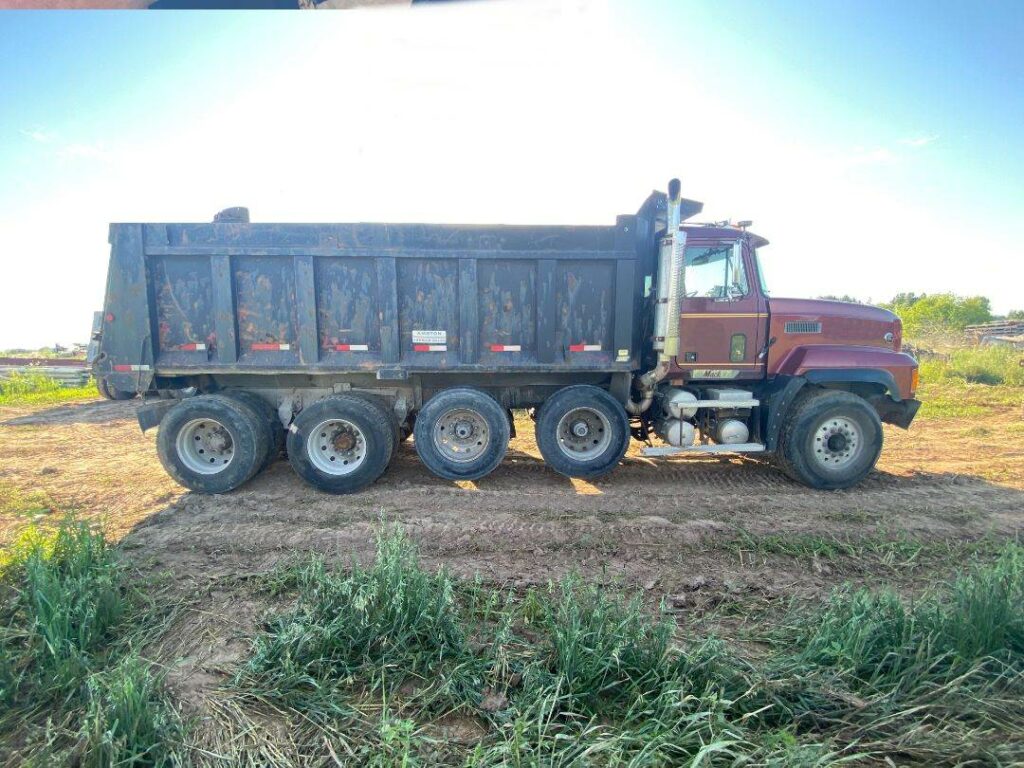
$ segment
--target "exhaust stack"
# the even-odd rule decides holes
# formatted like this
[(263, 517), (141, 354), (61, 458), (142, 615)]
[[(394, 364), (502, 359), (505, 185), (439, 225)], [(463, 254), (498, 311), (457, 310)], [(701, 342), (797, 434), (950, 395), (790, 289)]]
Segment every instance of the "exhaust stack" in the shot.
[(668, 184), (666, 232), (660, 243), (659, 249), (656, 299), (653, 340), (653, 348), (658, 354), (658, 361), (655, 368), (639, 377), (640, 401), (629, 400), (626, 404), (627, 413), (638, 415), (649, 408), (653, 400), (655, 386), (667, 373), (672, 360), (678, 354), (679, 336), (679, 301), (683, 286), (683, 261), (685, 249), (686, 234), (680, 229), (682, 200), (680, 195), (681, 187), (680, 180), (674, 178)]

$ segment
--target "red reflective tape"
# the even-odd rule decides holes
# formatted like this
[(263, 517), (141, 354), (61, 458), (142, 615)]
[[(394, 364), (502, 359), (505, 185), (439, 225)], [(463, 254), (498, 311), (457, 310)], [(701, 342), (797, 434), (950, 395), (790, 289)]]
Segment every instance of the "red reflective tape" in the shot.
[(569, 352), (577, 352), (600, 351), (602, 349), (601, 345), (585, 344), (574, 344), (569, 347)]
[(443, 352), (447, 351), (447, 345), (437, 345), (415, 344), (413, 347), (413, 351), (422, 352)]
[(332, 347), (336, 351), (369, 351), (368, 345), (362, 344), (337, 344)]
[(114, 372), (127, 372), (146, 371), (150, 370), (150, 365), (139, 365), (117, 364), (113, 366)]
[(203, 351), (207, 349), (205, 343), (190, 343), (188, 344), (180, 345), (177, 349), (180, 351)]
[(490, 344), (490, 352), (521, 352), (521, 345), (512, 345)]
[(251, 351), (287, 351), (290, 349), (290, 345), (286, 343), (255, 343), (251, 345)]

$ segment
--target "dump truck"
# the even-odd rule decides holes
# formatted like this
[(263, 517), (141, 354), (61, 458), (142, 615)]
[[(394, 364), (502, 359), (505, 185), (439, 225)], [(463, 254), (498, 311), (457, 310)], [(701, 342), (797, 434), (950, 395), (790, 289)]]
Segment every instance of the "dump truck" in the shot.
[[(855, 485), (872, 470), (882, 449), (884, 422), (908, 429), (919, 407), (917, 362), (901, 350), (902, 322), (887, 310), (856, 303), (770, 297), (758, 257), (769, 241), (751, 232), (749, 222), (689, 223), (704, 206), (681, 196), (678, 179), (664, 192), (651, 192), (635, 214), (618, 216), (612, 226), (445, 225), (396, 223), (300, 224), (250, 223), (247, 208), (225, 209), (210, 223), (125, 223), (110, 225), (111, 256), (93, 372), (109, 391), (144, 395), (137, 417), (143, 431), (157, 426), (159, 459), (176, 482), (197, 492), (220, 493), (239, 487), (283, 454), (303, 480), (329, 493), (357, 492), (384, 474), (399, 442), (410, 435), (426, 469), (449, 480), (479, 480), (500, 465), (515, 427), (513, 408), (532, 413), (538, 448), (551, 470), (573, 478), (596, 478), (617, 466), (634, 439), (648, 457), (706, 453), (754, 454), (768, 458), (796, 481), (823, 490)], [(188, 398), (158, 399), (158, 392), (189, 392)]]

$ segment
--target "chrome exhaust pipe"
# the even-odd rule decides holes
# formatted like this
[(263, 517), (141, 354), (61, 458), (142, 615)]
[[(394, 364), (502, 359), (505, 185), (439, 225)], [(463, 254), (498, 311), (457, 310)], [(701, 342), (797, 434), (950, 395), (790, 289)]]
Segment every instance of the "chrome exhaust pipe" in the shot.
[(672, 359), (678, 354), (679, 336), (679, 310), (680, 296), (683, 289), (683, 263), (686, 235), (680, 230), (681, 218), (681, 185), (679, 179), (674, 178), (668, 184), (666, 233), (659, 246), (658, 270), (653, 341), (653, 349), (659, 353), (656, 367), (639, 377), (640, 400), (627, 400), (625, 407), (629, 414), (638, 415), (648, 410), (653, 401), (655, 386), (667, 375)]

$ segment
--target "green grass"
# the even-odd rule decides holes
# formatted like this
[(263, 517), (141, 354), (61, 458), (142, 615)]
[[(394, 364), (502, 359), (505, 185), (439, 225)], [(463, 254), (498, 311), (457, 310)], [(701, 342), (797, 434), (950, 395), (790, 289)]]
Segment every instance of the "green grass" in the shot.
[[(182, 727), (152, 666), (135, 651), (142, 641), (134, 626), (151, 624), (138, 593), (100, 534), (69, 520), (50, 535), (30, 528), (0, 562), (0, 758), (90, 766), (193, 764), (237, 765), (490, 766), (816, 766), (892, 762), (899, 765), (1013, 765), (1024, 761), (1024, 549), (1015, 543), (949, 551), (951, 560), (974, 562), (951, 581), (911, 600), (889, 589), (838, 589), (817, 609), (785, 609), (764, 628), (755, 653), (709, 637), (681, 636), (668, 612), (644, 602), (643, 593), (613, 593), (573, 576), (522, 593), (424, 568), (412, 543), (399, 528), (381, 529), (373, 562), (332, 571), (322, 559), (294, 560), (261, 578), (262, 594), (282, 599), (287, 607), (267, 617), (233, 679), (210, 696), (208, 713), (193, 731)], [(792, 557), (890, 559), (898, 565), (938, 556), (940, 547), (881, 537), (870, 543), (818, 538), (741, 537), (743, 549)]]
[[(270, 574), (266, 583), (276, 595), (294, 585), (298, 595), (294, 607), (270, 619), (229, 690), (243, 711), (285, 714), (297, 755), (282, 754), (282, 762), (299, 762), (312, 754), (333, 753), (341, 764), (511, 766), (830, 765), (892, 756), (900, 764), (1011, 764), (1024, 758), (1024, 720), (1024, 550), (1012, 543), (1000, 548), (998, 560), (970, 568), (950, 586), (909, 601), (890, 591), (839, 589), (821, 609), (781, 616), (763, 640), (768, 653), (749, 660), (713, 638), (678, 638), (674, 622), (663, 610), (644, 605), (640, 595), (620, 597), (573, 577), (519, 595), (422, 569), (410, 542), (396, 529), (380, 535), (376, 560), (367, 567), (331, 573), (317, 560)], [(920, 550), (908, 541), (869, 549), (843, 541), (765, 541), (758, 548), (795, 556), (918, 559)], [(455, 715), (476, 724), (476, 735), (462, 743), (438, 738), (431, 724)], [(251, 762), (268, 747), (235, 744), (232, 761)], [(245, 733), (259, 732), (257, 716)]]
[[(292, 576), (300, 594), (295, 609), (272, 620), (256, 642), (251, 660), (240, 673), (250, 686), (287, 701), (306, 702), (359, 683), (360, 689), (391, 691), (409, 680), (426, 682), (442, 674), (448, 686), (461, 689), (474, 684), (459, 674), (473, 657), (457, 613), (454, 582), (443, 570), (431, 575), (419, 567), (415, 554), (401, 535), (380, 535), (376, 562), (367, 570), (354, 565), (348, 573), (328, 573), (321, 558), (297, 567)], [(444, 696), (451, 691), (435, 691)]]
[(39, 515), (49, 515), (56, 507), (43, 491), (24, 491), (12, 483), (0, 479), (0, 516), (10, 517), (33, 518)]
[(1005, 537), (985, 536), (974, 540), (961, 537), (928, 539), (916, 538), (904, 532), (888, 532), (880, 528), (870, 534), (854, 536), (794, 533), (757, 535), (741, 529), (735, 538), (726, 541), (720, 545), (748, 561), (754, 556), (764, 557), (781, 556), (809, 562), (844, 562), (848, 565), (870, 573), (889, 570), (905, 573), (919, 567), (928, 567), (951, 562), (965, 562), (979, 556), (992, 557), (1006, 545)]
[(30, 753), (39, 764), (74, 763), (89, 766), (169, 764), (177, 732), (176, 719), (166, 703), (159, 680), (125, 640), (140, 619), (138, 598), (129, 587), (123, 568), (116, 562), (102, 535), (84, 524), (68, 519), (51, 532), (30, 526), (0, 556), (0, 757), (13, 761)]
[(1011, 387), (1024, 387), (1024, 368), (1019, 364), (1024, 357), (1024, 351), (1006, 347), (987, 346), (983, 347), (954, 348), (947, 355), (927, 357), (920, 362), (921, 381), (959, 380), (966, 383), (990, 385), (1003, 385)]
[(0, 406), (13, 406), (57, 403), (96, 398), (98, 394), (92, 381), (81, 387), (66, 387), (59, 382), (36, 372), (26, 374), (14, 373), (9, 377), (0, 380)]
[(1024, 368), (1020, 365), (1024, 352), (1004, 347), (948, 348), (948, 354), (925, 356), (920, 362), (920, 389), (917, 396), (922, 402), (921, 416), (928, 418), (964, 418), (984, 415), (990, 409), (1012, 407), (1024, 408)]

